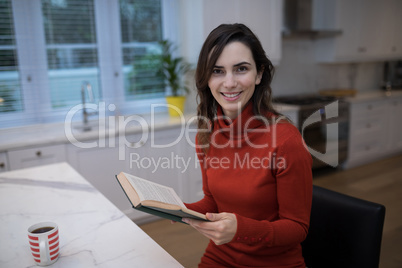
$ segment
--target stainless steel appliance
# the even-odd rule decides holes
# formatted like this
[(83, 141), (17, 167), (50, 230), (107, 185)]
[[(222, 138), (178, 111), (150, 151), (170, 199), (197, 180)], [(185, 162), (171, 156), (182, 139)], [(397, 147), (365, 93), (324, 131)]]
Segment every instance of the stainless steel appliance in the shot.
[[(294, 95), (292, 96), (283, 96), (274, 98), (274, 103), (279, 104), (284, 104), (293, 106), (297, 109), (298, 113), (296, 125), (301, 133), (305, 142), (313, 156), (313, 168), (332, 167), (338, 167), (346, 160), (348, 149), (349, 121), (349, 106), (347, 102), (332, 96), (310, 95)], [(328, 113), (332, 109), (331, 115)], [(338, 109), (334, 113), (334, 109)]]
[(284, 3), (283, 34), (283, 38), (325, 38), (337, 36), (343, 33), (340, 29), (329, 28), (318, 24), (313, 22), (317, 22), (316, 15), (322, 13), (320, 7), (319, 3), (314, 3), (314, 0), (285, 0)]

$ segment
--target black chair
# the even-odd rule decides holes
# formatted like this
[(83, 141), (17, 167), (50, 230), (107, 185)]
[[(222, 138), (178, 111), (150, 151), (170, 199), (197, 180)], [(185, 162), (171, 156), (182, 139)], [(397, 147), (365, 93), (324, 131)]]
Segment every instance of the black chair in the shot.
[(346, 268), (350, 267), (357, 268), (378, 268), (379, 263), (382, 235), (385, 212), (385, 206), (349, 196), (316, 186), (313, 186), (313, 198), (309, 232), (306, 240), (302, 243), (303, 255), (308, 268)]

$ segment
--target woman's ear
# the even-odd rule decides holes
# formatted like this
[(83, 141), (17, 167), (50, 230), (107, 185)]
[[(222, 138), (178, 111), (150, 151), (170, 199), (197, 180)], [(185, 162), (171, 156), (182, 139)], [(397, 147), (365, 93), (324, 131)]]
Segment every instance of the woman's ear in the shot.
[(256, 77), (255, 85), (259, 85), (262, 79), (262, 77), (264, 72), (264, 68), (263, 65), (260, 71), (259, 71)]

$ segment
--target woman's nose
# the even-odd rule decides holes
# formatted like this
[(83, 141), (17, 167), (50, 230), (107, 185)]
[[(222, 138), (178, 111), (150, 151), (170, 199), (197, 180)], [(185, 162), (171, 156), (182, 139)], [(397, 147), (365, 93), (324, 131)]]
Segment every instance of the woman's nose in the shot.
[(224, 85), (224, 87), (229, 88), (233, 88), (237, 86), (237, 85), (234, 75), (230, 74), (227, 74), (225, 78)]

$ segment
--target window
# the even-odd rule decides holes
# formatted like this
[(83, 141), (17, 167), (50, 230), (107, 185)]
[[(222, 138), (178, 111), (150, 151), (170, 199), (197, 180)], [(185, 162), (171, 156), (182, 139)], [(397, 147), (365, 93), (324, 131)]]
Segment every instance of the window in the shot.
[(121, 40), (123, 56), (124, 74), (124, 80), (125, 94), (126, 98), (132, 100), (160, 96), (164, 94), (164, 82), (160, 75), (156, 73), (155, 69), (150, 62), (150, 55), (160, 53), (157, 42), (162, 40), (162, 25), (161, 0), (137, 1), (131, 0), (120, 0), (120, 16), (122, 37)]
[(11, 0), (0, 0), (0, 113), (9, 113), (22, 111), (23, 107), (21, 93), (21, 86), (19, 82), (19, 74), (18, 67), (17, 50), (15, 44), (15, 38), (13, 16), (12, 11)]
[[(164, 95), (164, 82), (149, 62), (150, 55), (160, 52), (158, 42), (167, 38), (177, 42), (177, 0), (109, 0), (105, 1), (83, 0), (0, 0), (0, 127), (50, 122), (63, 121), (68, 111), (74, 106), (82, 102), (81, 90), (85, 82), (91, 84), (95, 102), (102, 101), (116, 104), (119, 113), (128, 113), (149, 112), (149, 103), (158, 102)], [(147, 111), (138, 108), (148, 106)]]
[(101, 98), (101, 93), (99, 80), (98, 55), (95, 25), (95, 21), (94, 4), (92, 0), (64, 0), (60, 1), (50, 0), (41, 0), (42, 6), (43, 25), (45, 32), (45, 36), (49, 85), (52, 108), (69, 107), (81, 103), (81, 88), (84, 82), (90, 83), (94, 94), (97, 100)]

